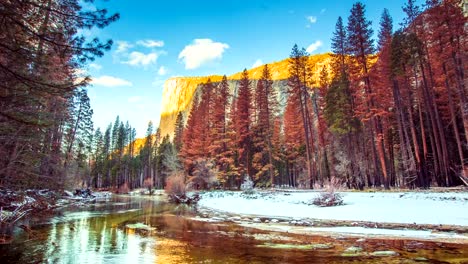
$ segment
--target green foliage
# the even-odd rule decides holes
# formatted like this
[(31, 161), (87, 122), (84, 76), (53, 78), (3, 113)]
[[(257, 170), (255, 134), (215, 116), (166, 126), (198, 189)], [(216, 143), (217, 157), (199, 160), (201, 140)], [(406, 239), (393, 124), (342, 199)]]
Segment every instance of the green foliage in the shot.
[(349, 88), (349, 81), (346, 75), (342, 75), (338, 78), (334, 78), (332, 82), (328, 91), (325, 98), (326, 105), (324, 110), (324, 114), (328, 125), (331, 132), (341, 135), (356, 132), (359, 128), (359, 121), (353, 116), (352, 105), (352, 99)]

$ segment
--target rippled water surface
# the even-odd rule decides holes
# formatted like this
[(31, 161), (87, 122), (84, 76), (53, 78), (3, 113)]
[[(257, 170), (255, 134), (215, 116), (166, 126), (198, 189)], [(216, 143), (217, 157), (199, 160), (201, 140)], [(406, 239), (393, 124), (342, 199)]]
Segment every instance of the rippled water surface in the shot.
[[(450, 244), (404, 240), (373, 239), (360, 240), (353, 238), (322, 236), (304, 236), (285, 233), (278, 233), (258, 230), (225, 223), (209, 223), (192, 220), (196, 215), (195, 209), (184, 206), (176, 206), (168, 204), (157, 198), (116, 196), (109, 202), (78, 208), (64, 210), (59, 216), (45, 217), (38, 219), (29, 219), (27, 223), (33, 230), (27, 233), (18, 228), (15, 231), (15, 241), (7, 245), (0, 245), (0, 263), (181, 263), (425, 263), (468, 263), (468, 245)], [(344, 250), (351, 246), (360, 246), (365, 254), (379, 250), (391, 250), (397, 252), (399, 256), (385, 257), (357, 256), (342, 256)], [(309, 245), (329, 245), (328, 249), (313, 249)]]

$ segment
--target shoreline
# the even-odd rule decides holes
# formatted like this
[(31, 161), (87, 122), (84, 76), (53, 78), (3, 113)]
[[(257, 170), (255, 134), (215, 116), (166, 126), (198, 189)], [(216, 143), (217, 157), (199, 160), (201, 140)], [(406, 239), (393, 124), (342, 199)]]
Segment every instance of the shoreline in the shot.
[[(376, 221), (349, 219), (329, 219), (310, 217), (304, 217), (306, 210), (314, 211), (330, 209), (329, 207), (311, 209), (312, 205), (302, 204), (297, 208), (304, 208), (304, 211), (295, 216), (285, 214), (281, 209), (286, 205), (292, 206), (297, 204), (289, 204), (285, 201), (278, 201), (274, 196), (280, 196), (290, 191), (283, 192), (258, 191), (252, 200), (247, 194), (243, 196), (242, 192), (210, 192), (202, 193), (198, 208), (198, 216), (193, 220), (212, 222), (231, 222), (243, 226), (272, 231), (324, 236), (335, 235), (349, 237), (411, 239), (449, 243), (468, 244), (468, 225), (455, 223), (464, 223), (464, 221), (458, 221), (454, 220), (450, 223), (439, 224), (402, 222)], [(430, 202), (437, 204), (444, 204), (448, 201), (466, 208), (468, 204), (468, 193), (461, 191), (461, 196), (452, 199), (454, 194), (460, 194), (459, 192), (429, 192)], [(261, 204), (273, 206), (272, 211), (263, 211), (259, 209), (257, 213), (250, 213), (250, 208), (242, 207), (246, 202), (253, 206)], [(219, 200), (224, 202), (225, 196), (238, 202), (236, 207), (230, 207), (229, 203), (220, 206)], [(345, 212), (342, 218), (346, 218), (350, 204), (334, 207)], [(300, 194), (318, 195), (317, 191), (309, 192), (300, 191)], [(417, 194), (422, 193), (427, 196), (427, 192), (404, 192), (405, 195)], [(401, 192), (390, 192), (400, 198)], [(387, 194), (383, 192), (374, 192), (370, 194)], [(441, 199), (433, 199), (432, 195), (435, 195)], [(464, 213), (460, 211), (463, 220)], [(351, 193), (368, 194), (360, 192)], [(424, 197), (423, 202), (428, 198)], [(438, 194), (443, 194), (440, 198)]]

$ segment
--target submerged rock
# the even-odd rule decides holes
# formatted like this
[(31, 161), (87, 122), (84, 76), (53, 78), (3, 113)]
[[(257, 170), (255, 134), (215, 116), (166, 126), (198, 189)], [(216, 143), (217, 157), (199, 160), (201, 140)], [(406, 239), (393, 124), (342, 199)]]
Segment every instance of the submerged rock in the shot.
[(330, 244), (332, 243), (323, 244), (320, 243), (316, 244), (312, 244), (312, 248), (315, 249), (330, 249), (334, 248), (334, 245)]
[(388, 250), (389, 251), (376, 251), (369, 254), (372, 256), (384, 257), (389, 256), (398, 256), (399, 254), (397, 252)]
[(343, 252), (346, 253), (354, 253), (363, 251), (364, 250), (360, 247), (358, 247), (352, 246), (348, 248)]
[(282, 244), (268, 243), (264, 243), (266, 244), (258, 245), (256, 246), (259, 247), (269, 248), (282, 249), (289, 249), (306, 250), (310, 250), (314, 249), (312, 245), (291, 244)]
[(427, 258), (421, 257), (415, 257), (413, 260), (417, 262), (428, 262), (429, 260)]
[(299, 244), (285, 244), (269, 243), (265, 243), (261, 245), (256, 246), (258, 247), (262, 247), (280, 249), (287, 249), (306, 250), (310, 250), (331, 249), (335, 247), (330, 243), (324, 244), (316, 243), (318, 244), (305, 244), (307, 245)]
[(129, 229), (142, 230), (147, 231), (151, 231), (155, 230), (155, 228), (147, 225), (143, 223), (135, 223), (133, 224), (127, 224), (125, 227)]
[(361, 247), (357, 247), (353, 246), (348, 248), (340, 255), (346, 257), (351, 257), (362, 256), (363, 254), (363, 249)]

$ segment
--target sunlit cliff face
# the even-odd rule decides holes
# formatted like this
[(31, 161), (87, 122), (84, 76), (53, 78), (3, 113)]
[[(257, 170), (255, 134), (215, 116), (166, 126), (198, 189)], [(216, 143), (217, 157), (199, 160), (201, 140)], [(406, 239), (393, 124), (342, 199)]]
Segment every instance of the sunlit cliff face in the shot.
[[(186, 121), (191, 107), (194, 96), (200, 92), (200, 84), (206, 83), (209, 79), (213, 82), (220, 82), (223, 76), (206, 76), (204, 77), (176, 77), (168, 79), (165, 83), (164, 86), (160, 124), (161, 136), (170, 135), (171, 139), (174, 131), (175, 120), (179, 111), (183, 113)], [(281, 103), (285, 103), (285, 98), (287, 89), (288, 67), (288, 59), (268, 64), (273, 82), (273, 88), (278, 90)], [(329, 67), (331, 60), (331, 53), (310, 56), (309, 60), (312, 67), (313, 75), (312, 79), (313, 85), (318, 85), (320, 73), (323, 66)], [(249, 78), (253, 80), (252, 88), (256, 86), (256, 81), (262, 76), (263, 65), (258, 67), (248, 70)], [(241, 77), (241, 71), (228, 77), (231, 93), (237, 92), (238, 81)]]

